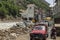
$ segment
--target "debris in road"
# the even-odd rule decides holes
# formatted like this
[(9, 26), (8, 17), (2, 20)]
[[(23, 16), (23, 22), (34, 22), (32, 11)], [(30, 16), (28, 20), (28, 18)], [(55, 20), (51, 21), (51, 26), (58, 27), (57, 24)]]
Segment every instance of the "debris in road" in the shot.
[(4, 30), (0, 30), (0, 40), (16, 40), (16, 38), (20, 35), (27, 34), (28, 33), (30, 28), (28, 27), (24, 27), (14, 26), (9, 29)]

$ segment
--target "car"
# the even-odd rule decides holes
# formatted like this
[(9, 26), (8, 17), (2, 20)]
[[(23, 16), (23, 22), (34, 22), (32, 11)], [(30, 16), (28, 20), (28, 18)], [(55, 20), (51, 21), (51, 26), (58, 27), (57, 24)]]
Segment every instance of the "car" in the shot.
[(35, 25), (32, 29), (30, 33), (30, 40), (40, 39), (41, 40), (46, 40), (48, 32), (47, 34), (47, 26), (44, 24), (37, 24), (39, 25)]

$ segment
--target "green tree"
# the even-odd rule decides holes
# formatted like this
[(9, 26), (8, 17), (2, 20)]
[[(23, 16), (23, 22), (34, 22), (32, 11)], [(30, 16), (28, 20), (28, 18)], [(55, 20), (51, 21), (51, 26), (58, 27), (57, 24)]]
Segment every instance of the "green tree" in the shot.
[(30, 4), (34, 4), (40, 8), (44, 9), (45, 10), (49, 10), (50, 9), (49, 6), (50, 5), (48, 5), (43, 2), (41, 1), (43, 0), (27, 0), (23, 1), (24, 5)]
[(10, 16), (16, 17), (19, 13), (19, 6), (17, 6), (14, 2), (13, 0), (13, 2), (9, 0), (2, 0), (0, 3), (0, 15), (1, 13), (0, 17), (2, 14), (5, 18), (7, 15)]

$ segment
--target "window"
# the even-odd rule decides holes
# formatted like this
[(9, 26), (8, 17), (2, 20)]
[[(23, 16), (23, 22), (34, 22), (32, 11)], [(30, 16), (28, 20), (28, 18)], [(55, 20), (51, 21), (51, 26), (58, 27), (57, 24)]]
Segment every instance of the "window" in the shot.
[(27, 18), (22, 18), (25, 20), (27, 20)]
[(33, 31), (34, 30), (45, 30), (45, 26), (38, 26), (34, 27)]
[(32, 20), (34, 18), (29, 18), (29, 20)]
[(30, 9), (32, 8), (31, 6)]

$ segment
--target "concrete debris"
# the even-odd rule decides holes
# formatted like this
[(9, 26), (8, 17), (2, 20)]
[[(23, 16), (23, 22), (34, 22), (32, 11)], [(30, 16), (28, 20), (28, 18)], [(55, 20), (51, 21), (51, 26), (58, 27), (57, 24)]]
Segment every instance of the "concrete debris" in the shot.
[(30, 27), (24, 27), (14, 26), (9, 29), (4, 30), (0, 30), (0, 40), (16, 40), (16, 38), (20, 35), (27, 34), (29, 31)]
[(25, 23), (21, 21), (22, 22), (16, 23), (17, 26), (22, 27), (24, 27), (22, 28), (26, 27)]

